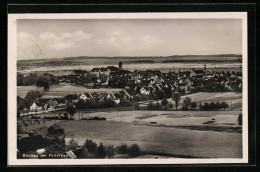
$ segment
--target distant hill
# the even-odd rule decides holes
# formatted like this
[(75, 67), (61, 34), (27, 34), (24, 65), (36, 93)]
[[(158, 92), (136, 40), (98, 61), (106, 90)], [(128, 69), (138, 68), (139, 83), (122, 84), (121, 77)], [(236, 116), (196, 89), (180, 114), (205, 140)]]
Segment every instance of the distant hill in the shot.
[(180, 55), (164, 56), (86, 56), (70, 57), (66, 57), (62, 58), (65, 60), (76, 59), (93, 59), (98, 58), (121, 59), (125, 59), (129, 58), (133, 59), (137, 59), (154, 58), (172, 58), (189, 57), (224, 57), (226, 58), (231, 57), (235, 57), (242, 58), (242, 55), (240, 54), (217, 54), (213, 55)]
[(176, 59), (184, 58), (182, 59), (192, 58), (193, 60), (201, 58), (203, 59), (206, 58), (233, 58), (242, 59), (242, 55), (240, 54), (217, 54), (213, 55), (181, 55), (163, 56), (81, 56), (71, 57), (55, 58), (37, 59), (19, 60), (17, 61), (24, 61), (22, 62), (28, 61), (26, 62), (35, 61), (51, 61), (70, 60), (75, 60), (94, 59), (120, 59), (124, 60), (129, 59), (137, 59), (140, 61), (148, 59), (146, 58), (153, 59), (172, 59), (172, 60)]

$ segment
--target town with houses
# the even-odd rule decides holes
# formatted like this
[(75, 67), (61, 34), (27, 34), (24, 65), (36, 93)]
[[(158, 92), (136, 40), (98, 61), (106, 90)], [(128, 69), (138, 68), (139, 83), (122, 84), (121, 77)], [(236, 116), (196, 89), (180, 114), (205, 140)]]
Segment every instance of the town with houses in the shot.
[[(25, 110), (32, 112), (43, 112), (47, 110), (52, 111), (63, 109), (70, 103), (75, 103), (80, 99), (92, 101), (100, 103), (108, 99), (113, 100), (116, 105), (126, 104), (129, 106), (133, 105), (133, 102), (139, 102), (151, 100), (160, 100), (164, 98), (170, 98), (173, 94), (177, 92), (181, 95), (186, 95), (200, 91), (211, 92), (219, 92), (242, 91), (242, 73), (240, 72), (207, 71), (206, 64), (203, 69), (193, 69), (190, 71), (183, 71), (162, 73), (158, 70), (136, 70), (132, 72), (125, 69), (124, 71), (122, 62), (119, 62), (119, 67), (111, 66), (99, 68), (94, 68), (90, 71), (79, 70), (73, 71), (69, 74), (56, 76), (50, 73), (44, 73), (43, 76), (55, 80), (55, 84), (64, 85), (63, 89), (53, 90), (44, 89), (43, 87), (35, 87), (43, 96), (33, 100), (29, 106), (21, 108), (24, 105), (18, 103), (18, 109), (26, 115)], [(27, 74), (31, 76), (36, 74)], [(25, 74), (18, 74), (18, 76)], [(20, 96), (18, 99), (22, 99)], [(27, 76), (25, 75), (23, 79)]]

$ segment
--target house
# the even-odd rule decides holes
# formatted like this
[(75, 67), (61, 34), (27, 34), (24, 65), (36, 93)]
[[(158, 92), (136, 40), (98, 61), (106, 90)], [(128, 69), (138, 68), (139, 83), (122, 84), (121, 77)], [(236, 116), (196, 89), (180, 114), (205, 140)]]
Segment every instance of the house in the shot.
[(25, 153), (31, 151), (36, 151), (40, 149), (44, 148), (48, 146), (48, 144), (44, 138), (43, 139), (42, 135), (33, 135), (35, 136), (25, 137), (19, 138), (17, 141), (17, 146), (19, 153)]
[(115, 69), (110, 66), (109, 70), (108, 68), (101, 67), (103, 68), (93, 68), (90, 72), (90, 73), (95, 75), (98, 76), (102, 74), (105, 75), (109, 75), (112, 70), (113, 70)]
[(194, 67), (191, 73), (190, 72), (190, 77), (198, 76), (202, 76), (206, 73), (205, 72), (204, 70), (195, 70)]
[(53, 104), (53, 108), (56, 108), (60, 105), (59, 104), (56, 99), (55, 101), (54, 99)]
[(130, 89), (123, 89), (124, 94), (130, 99), (132, 99), (134, 94), (134, 91)]
[(183, 85), (179, 86), (180, 91), (181, 90), (185, 90), (184, 91), (186, 94), (190, 92), (190, 88), (189, 90), (190, 87), (187, 85)]
[(62, 128), (58, 125), (53, 125), (48, 128), (48, 133), (51, 134), (56, 135), (60, 135), (64, 134), (64, 129)]
[(33, 111), (38, 111), (42, 110), (42, 106), (39, 102), (35, 102), (30, 106), (30, 110)]
[(140, 89), (140, 93), (143, 95), (149, 95), (150, 93), (150, 92), (149, 88), (145, 87), (143, 87)]
[(82, 93), (79, 98), (85, 100), (89, 98), (83, 93)]
[(107, 96), (108, 100), (109, 98), (113, 99), (117, 99), (116, 98), (114, 94), (108, 94)]

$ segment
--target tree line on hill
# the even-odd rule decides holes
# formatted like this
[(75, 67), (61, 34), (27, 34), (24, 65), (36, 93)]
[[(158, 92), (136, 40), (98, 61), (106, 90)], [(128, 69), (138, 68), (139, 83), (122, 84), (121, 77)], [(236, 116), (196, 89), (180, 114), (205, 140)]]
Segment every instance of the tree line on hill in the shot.
[[(199, 106), (200, 110), (216, 110), (225, 109), (229, 107), (227, 102), (218, 102), (220, 101), (214, 102), (212, 101), (211, 103), (205, 102), (202, 104), (201, 102)], [(148, 110), (160, 110), (164, 109), (166, 110), (169, 108), (173, 109), (173, 104), (172, 104), (166, 99), (162, 99), (161, 103), (160, 104), (158, 100), (155, 104), (151, 101), (149, 101), (149, 103), (147, 107)], [(190, 97), (186, 97), (183, 101), (182, 107), (181, 110), (188, 110), (190, 109), (195, 110), (198, 106), (196, 102), (192, 102), (192, 100)], [(172, 95), (172, 99), (175, 103), (175, 110), (178, 110), (179, 101), (181, 100), (181, 97), (179, 93), (175, 93)], [(134, 108), (139, 109), (139, 105), (137, 103)]]

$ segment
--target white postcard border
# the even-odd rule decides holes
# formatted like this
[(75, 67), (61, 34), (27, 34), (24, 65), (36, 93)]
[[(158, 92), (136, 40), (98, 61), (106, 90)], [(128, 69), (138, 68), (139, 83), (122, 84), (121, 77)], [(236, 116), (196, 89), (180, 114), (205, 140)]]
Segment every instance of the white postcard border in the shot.
[[(8, 165), (86, 165), (101, 165), (140, 164), (205, 164), (228, 163), (248, 163), (248, 83), (248, 73), (247, 40), (247, 12), (196, 12), (198, 13), (190, 12), (183, 12), (181, 13), (83, 13), (43, 14), (8, 14)], [(17, 65), (16, 63), (17, 55), (16, 36), (17, 32), (16, 21), (18, 19), (242, 19), (242, 52), (243, 88), (242, 103), (243, 121), (242, 140), (243, 158), (227, 158), (205, 159), (184, 159), (180, 158), (172, 159), (54, 159), (17, 159), (17, 135), (16, 110), (17, 102), (16, 97), (17, 93), (16, 82)]]

